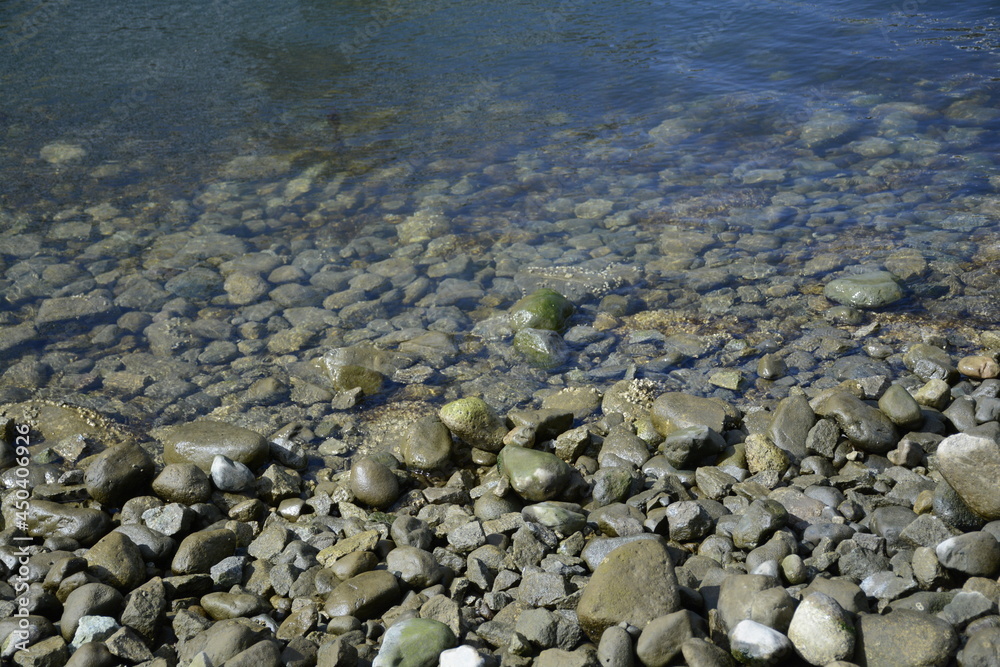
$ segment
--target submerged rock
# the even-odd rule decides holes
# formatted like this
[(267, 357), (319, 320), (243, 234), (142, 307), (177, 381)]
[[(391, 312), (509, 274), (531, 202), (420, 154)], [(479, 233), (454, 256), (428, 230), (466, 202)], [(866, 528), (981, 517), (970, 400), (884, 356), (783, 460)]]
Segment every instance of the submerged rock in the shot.
[(859, 308), (868, 308), (872, 309), (887, 306), (903, 298), (903, 291), (892, 274), (884, 271), (877, 271), (833, 280), (824, 287), (824, 296), (843, 305)]

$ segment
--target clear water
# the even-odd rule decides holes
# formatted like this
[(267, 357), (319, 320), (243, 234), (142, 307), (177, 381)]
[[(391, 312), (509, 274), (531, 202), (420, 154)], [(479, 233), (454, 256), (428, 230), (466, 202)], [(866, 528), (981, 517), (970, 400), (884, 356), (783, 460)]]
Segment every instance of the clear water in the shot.
[[(772, 267), (759, 275), (745, 271), (745, 285), (765, 289), (772, 277), (805, 272), (819, 285), (827, 274), (856, 264), (877, 265), (899, 250), (916, 249), (930, 264), (931, 279), (910, 285), (913, 314), (1000, 329), (1000, 308), (989, 295), (1000, 254), (996, 235), (1000, 203), (1000, 34), (994, 1), (947, 3), (936, 0), (724, 0), (681, 2), (481, 0), (275, 1), (223, 0), (195, 3), (0, 0), (0, 234), (36, 234), (38, 255), (66, 263), (116, 225), (75, 242), (71, 232), (48, 233), (55, 224), (90, 219), (88, 208), (108, 203), (136, 221), (133, 229), (147, 249), (176, 231), (200, 232), (199, 215), (226, 193), (229, 214), (293, 222), (240, 231), (258, 248), (330, 237), (345, 245), (374, 222), (423, 210), (435, 196), (445, 196), (451, 234), (466, 235), (494, 254), (497, 235), (530, 231), (536, 255), (574, 263), (574, 251), (599, 263), (604, 242), (639, 264), (649, 262), (664, 224), (710, 231), (718, 244), (699, 266), (709, 268), (752, 258)], [(163, 283), (186, 266), (158, 267), (168, 243), (136, 260), (85, 265), (117, 295), (132, 271)], [(625, 241), (611, 237), (601, 220), (571, 221), (575, 204), (605, 198), (638, 221)], [(242, 156), (276, 156), (292, 166), (286, 174), (235, 177), (226, 166)], [(26, 298), (9, 273), (4, 326), (28, 321), (45, 293)], [(832, 115), (849, 124), (849, 130), (813, 144), (803, 128)], [(62, 164), (46, 160), (41, 149), (56, 142), (80, 146), (86, 155)], [(360, 205), (329, 212), (323, 205), (338, 192), (360, 194)], [(294, 201), (280, 201), (290, 178), (306, 174), (310, 183)], [(25, 254), (5, 249), (4, 267), (24, 275)], [(60, 349), (56, 336), (17, 353), (28, 357)], [(942, 298), (965, 272), (977, 275), (952, 302)], [(890, 143), (864, 152), (857, 145), (873, 139)], [(344, 262), (367, 260), (355, 250)], [(760, 230), (772, 240), (747, 240)]]

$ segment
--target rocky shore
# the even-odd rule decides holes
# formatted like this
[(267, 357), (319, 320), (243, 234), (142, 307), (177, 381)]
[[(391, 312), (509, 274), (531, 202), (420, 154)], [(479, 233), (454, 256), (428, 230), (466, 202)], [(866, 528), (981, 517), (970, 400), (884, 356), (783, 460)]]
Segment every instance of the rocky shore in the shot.
[[(901, 376), (866, 372), (826, 386), (793, 387), (769, 408), (666, 388), (645, 377), (551, 390), (533, 407), (501, 409), (480, 397), (385, 403), (380, 427), (369, 426), (355, 446), (300, 422), (266, 433), (216, 419), (195, 419), (139, 433), (89, 409), (40, 399), (7, 404), (2, 411), (3, 519), (0, 555), (7, 578), (0, 601), (2, 657), (15, 665), (271, 666), (476, 666), (607, 667), (686, 665), (994, 665), (1000, 643), (1000, 373), (994, 348), (958, 358), (936, 345), (914, 342), (901, 355)], [(543, 287), (518, 300), (490, 327), (503, 328), (513, 350), (538, 369), (562, 364), (574, 305), (559, 292)], [(335, 348), (313, 363), (314, 381), (325, 384), (346, 413), (393, 378), (423, 372), (373, 345)], [(826, 295), (844, 308), (885, 306), (902, 295), (890, 273), (828, 284)], [(789, 370), (787, 356), (768, 354), (757, 362), (758, 383), (779, 383)], [(428, 356), (442, 341), (430, 334), (408, 350)]]

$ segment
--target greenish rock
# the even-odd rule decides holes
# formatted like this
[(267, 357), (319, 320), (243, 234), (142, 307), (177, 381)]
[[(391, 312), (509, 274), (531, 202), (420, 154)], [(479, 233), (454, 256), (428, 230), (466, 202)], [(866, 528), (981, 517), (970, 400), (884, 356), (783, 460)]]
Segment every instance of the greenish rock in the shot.
[(383, 570), (375, 570), (359, 574), (344, 581), (331, 591), (327, 598), (324, 609), (329, 617), (354, 616), (361, 620), (377, 618), (400, 600), (401, 592), (396, 577), (390, 572)]
[(174, 573), (182, 575), (189, 574), (208, 573), (213, 565), (234, 554), (237, 546), (236, 534), (227, 529), (197, 531), (189, 535), (182, 540), (172, 561), (171, 568)]
[(821, 396), (814, 404), (815, 413), (822, 417), (833, 417), (845, 436), (858, 448), (870, 453), (883, 455), (895, 448), (898, 443), (898, 437), (894, 424), (884, 413), (845, 391), (836, 390)]
[(130, 538), (119, 532), (110, 532), (87, 551), (86, 558), (89, 570), (94, 573), (99, 580), (124, 592), (128, 592), (142, 584), (146, 579), (146, 566), (140, 550)]
[(503, 439), (507, 432), (507, 428), (502, 420), (483, 399), (475, 397), (470, 397), (453, 401), (443, 406), (439, 412), (440, 421), (457, 437), (471, 447), (490, 452), (499, 452), (503, 447)]
[(877, 271), (838, 279), (829, 282), (824, 289), (824, 295), (831, 300), (846, 306), (874, 309), (889, 305), (903, 298), (903, 291), (892, 274), (885, 271)]
[(633, 486), (633, 475), (628, 468), (620, 466), (613, 466), (600, 469), (595, 474), (593, 480), (592, 498), (597, 506), (604, 506), (609, 504), (623, 501), (629, 496)]
[(577, 606), (577, 614), (580, 625), (592, 642), (598, 643), (604, 631), (625, 621), (641, 630), (653, 619), (679, 611), (681, 607), (679, 588), (670, 554), (662, 538), (652, 539), (639, 539), (628, 542), (610, 552), (599, 564), (584, 589)]
[(450, 462), (452, 451), (452, 439), (450, 431), (437, 416), (430, 415), (415, 422), (404, 435), (401, 449), (404, 463), (410, 468), (425, 471), (438, 469)]
[(722, 369), (711, 374), (708, 379), (711, 384), (727, 389), (735, 391), (742, 385), (745, 379), (741, 371), (730, 369)]
[(943, 667), (956, 652), (959, 641), (956, 632), (948, 622), (928, 613), (905, 609), (901, 609), (884, 615), (874, 614), (861, 614), (856, 625), (856, 643), (854, 661), (862, 667), (878, 667), (884, 665), (892, 665), (896, 667)]
[(757, 373), (760, 378), (767, 380), (775, 380), (784, 376), (787, 372), (788, 368), (786, 362), (775, 354), (765, 354), (758, 362), (757, 369)]
[(767, 433), (773, 443), (788, 454), (793, 461), (798, 462), (808, 455), (806, 444), (809, 433), (816, 421), (816, 416), (806, 397), (802, 395), (793, 395), (781, 400), (778, 404), (768, 429)]
[(189, 505), (208, 501), (212, 491), (210, 479), (207, 473), (193, 463), (168, 464), (153, 481), (152, 486), (153, 490), (157, 495), (168, 503), (173, 502)]
[(513, 341), (513, 347), (518, 352), (532, 365), (542, 368), (553, 368), (565, 362), (568, 356), (568, 348), (562, 337), (556, 331), (526, 327), (519, 330), (515, 335)]
[(517, 331), (527, 328), (561, 331), (565, 328), (568, 320), (576, 310), (571, 302), (562, 295), (552, 289), (542, 288), (521, 299), (512, 306), (508, 314), (509, 321), (513, 329)]
[(204, 595), (200, 600), (200, 605), (209, 615), (213, 619), (217, 621), (221, 620), (252, 616), (263, 611), (264, 606), (261, 600), (255, 595), (247, 593), (214, 592)]
[(915, 429), (923, 423), (923, 417), (920, 406), (910, 393), (904, 388), (897, 384), (892, 384), (883, 394), (878, 401), (879, 409), (896, 425), (905, 429)]
[(864, 320), (864, 316), (862, 312), (855, 308), (848, 306), (840, 305), (842, 306), (835, 306), (827, 310), (824, 314), (824, 318), (832, 324), (840, 326), (856, 326), (861, 324)]
[(514, 491), (523, 498), (530, 501), (545, 501), (556, 497), (563, 491), (569, 481), (571, 469), (566, 463), (551, 453), (513, 446), (506, 446), (500, 451), (497, 461), (498, 470), (509, 482)]
[(223, 456), (255, 469), (267, 461), (270, 448), (266, 439), (256, 432), (224, 422), (202, 420), (165, 428), (157, 434), (164, 446), (163, 457), (165, 463), (193, 463), (206, 472), (210, 472), (214, 458), (218, 456)]
[(124, 443), (115, 447), (111, 447), (95, 457), (87, 469), (84, 478), (88, 493), (98, 502), (112, 506), (118, 506), (125, 500), (139, 493), (153, 477), (154, 467), (152, 458), (138, 444)]
[(788, 454), (783, 450), (770, 441), (768, 437), (762, 434), (749, 434), (745, 442), (745, 455), (749, 471), (753, 474), (769, 470), (776, 471), (780, 476), (788, 469), (790, 462)]
[(399, 483), (394, 473), (389, 467), (370, 457), (364, 457), (355, 462), (351, 470), (350, 488), (358, 500), (373, 507), (384, 509), (390, 506), (399, 497)]
[(457, 638), (446, 624), (435, 620), (422, 618), (411, 618), (394, 623), (385, 634), (378, 654), (373, 662), (371, 667), (436, 667), (440, 655), (444, 650), (454, 647)]
[(694, 426), (703, 425), (719, 433), (734, 425), (740, 417), (740, 413), (735, 407), (719, 398), (705, 398), (679, 392), (667, 392), (656, 398), (652, 405), (650, 415), (653, 425), (661, 435), (666, 436), (677, 430)]
[(385, 379), (383, 375), (377, 371), (357, 365), (344, 365), (330, 364), (329, 369), (330, 377), (333, 388), (338, 391), (348, 391), (359, 388), (365, 396), (375, 395), (382, 389)]
[(527, 521), (539, 523), (564, 535), (569, 535), (577, 531), (583, 530), (587, 522), (587, 517), (582, 513), (579, 505), (553, 501), (548, 501), (527, 506), (521, 512), (523, 518)]

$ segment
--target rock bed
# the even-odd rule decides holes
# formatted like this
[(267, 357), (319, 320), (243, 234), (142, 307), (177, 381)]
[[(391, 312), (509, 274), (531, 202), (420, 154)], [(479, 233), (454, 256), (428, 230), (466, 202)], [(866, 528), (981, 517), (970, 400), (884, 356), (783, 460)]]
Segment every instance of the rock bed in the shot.
[[(648, 379), (619, 380), (602, 393), (569, 389), (550, 395), (544, 407), (498, 413), (482, 398), (462, 398), (409, 417), (364, 457), (316, 459), (310, 430), (287, 428), (268, 436), (221, 421), (194, 421), (158, 430), (156, 447), (87, 410), (37, 400), (5, 407), (4, 485), (18, 489), (13, 447), (18, 424), (30, 424), (34, 464), (27, 469), (31, 496), (18, 529), (14, 491), (5, 495), (1, 558), (8, 573), (2, 605), (3, 655), (19, 665), (469, 665), (652, 665), (807, 664), (908, 665), (989, 664), (1000, 641), (1000, 504), (1000, 379), (994, 353), (956, 359), (937, 346), (914, 344), (903, 359), (920, 386), (911, 391), (881, 375), (846, 381), (810, 395), (794, 390), (771, 410), (744, 410), (720, 398), (657, 389)], [(511, 310), (510, 325), (561, 328), (569, 312), (558, 294), (542, 291)], [(16, 650), (17, 613), (27, 614), (29, 649)], [(60, 459), (105, 446), (69, 466)], [(347, 353), (330, 354), (331, 368)]]

